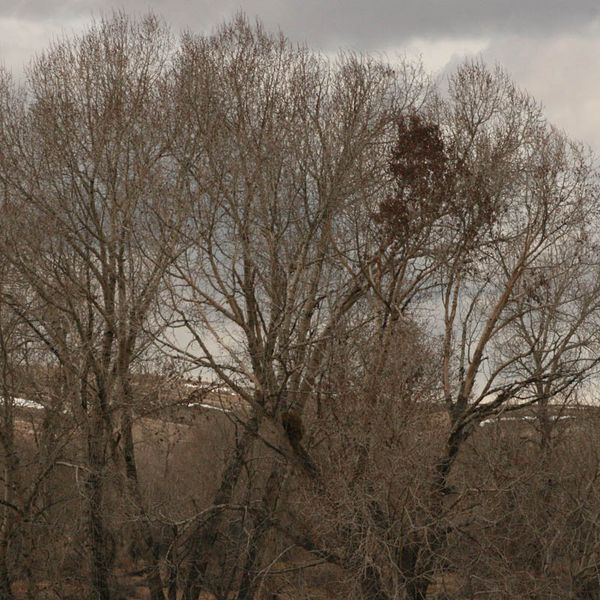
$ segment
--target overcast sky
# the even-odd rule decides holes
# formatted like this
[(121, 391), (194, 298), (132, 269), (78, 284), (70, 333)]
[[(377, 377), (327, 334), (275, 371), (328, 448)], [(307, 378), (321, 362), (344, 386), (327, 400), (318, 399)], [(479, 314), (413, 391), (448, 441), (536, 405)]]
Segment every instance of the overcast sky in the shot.
[(209, 30), (241, 9), (250, 17), (258, 16), (269, 28), (280, 28), (292, 39), (302, 41), (327, 52), (341, 48), (365, 51), (382, 51), (393, 57), (397, 52), (421, 56), (428, 69), (438, 72), (468, 56), (482, 56), (489, 62), (497, 62), (504, 66), (517, 82), (543, 103), (551, 120), (576, 138), (600, 150), (600, 2), (596, 0), (248, 0), (244, 2), (233, 0), (133, 0), (117, 2), (106, 0), (0, 0), (0, 60), (17, 73), (36, 51), (42, 49), (52, 37), (82, 29), (92, 15), (115, 8), (123, 8), (134, 14), (151, 10), (160, 15), (177, 30), (187, 28), (201, 32)]

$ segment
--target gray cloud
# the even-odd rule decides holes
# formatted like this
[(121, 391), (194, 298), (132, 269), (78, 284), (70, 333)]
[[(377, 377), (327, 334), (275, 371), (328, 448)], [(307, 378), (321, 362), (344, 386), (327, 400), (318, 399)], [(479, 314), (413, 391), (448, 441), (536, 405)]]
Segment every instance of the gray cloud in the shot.
[(563, 129), (572, 137), (600, 150), (600, 72), (596, 67), (600, 53), (600, 27), (590, 27), (585, 35), (568, 34), (540, 39), (512, 36), (495, 38), (482, 54), (484, 60), (502, 65), (516, 82), (544, 105), (545, 113), (554, 124)]
[(187, 27), (205, 30), (237, 10), (243, 9), (249, 16), (259, 16), (270, 27), (279, 26), (291, 37), (307, 41), (326, 49), (341, 46), (371, 49), (395, 45), (413, 37), (478, 37), (506, 33), (526, 35), (547, 35), (554, 32), (574, 30), (596, 19), (600, 14), (600, 4), (595, 0), (361, 0), (227, 0), (219, 2), (208, 0), (131, 0), (127, 3), (102, 0), (30, 0), (11, 6), (6, 1), (4, 9), (0, 5), (0, 16), (28, 20), (66, 21), (85, 17), (92, 13), (123, 6), (130, 12), (142, 12), (150, 9), (165, 16), (176, 28)]
[(82, 29), (94, 15), (123, 7), (131, 14), (139, 14), (151, 10), (160, 15), (177, 30), (186, 28), (204, 33), (242, 9), (250, 18), (259, 17), (270, 30), (279, 27), (290, 37), (327, 51), (341, 47), (362, 50), (408, 51), (410, 56), (422, 53), (426, 65), (435, 70), (448, 70), (467, 55), (482, 53), (486, 61), (502, 63), (519, 84), (543, 102), (551, 119), (576, 137), (600, 148), (600, 78), (593, 68), (600, 55), (600, 3), (596, 0), (189, 0), (61, 0), (27, 0), (19, 2), (0, 1), (0, 59), (17, 72), (33, 53), (45, 47), (51, 38)]
[(557, 31), (573, 30), (598, 17), (600, 8), (597, 0), (582, 0), (571, 2), (563, 0), (458, 0), (450, 2), (446, 0), (409, 0), (404, 2), (396, 0), (345, 0), (341, 2), (327, 2), (294, 0), (278, 5), (284, 9), (276, 18), (285, 30), (294, 35), (302, 31), (310, 31), (312, 40), (324, 46), (353, 45), (369, 48), (375, 48), (399, 43), (413, 37), (484, 37), (508, 32), (525, 35), (545, 35)]

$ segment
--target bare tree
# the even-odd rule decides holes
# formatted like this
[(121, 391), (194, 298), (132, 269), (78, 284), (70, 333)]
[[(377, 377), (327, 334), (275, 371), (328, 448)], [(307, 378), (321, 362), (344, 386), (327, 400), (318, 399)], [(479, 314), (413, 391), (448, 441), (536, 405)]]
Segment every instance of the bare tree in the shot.
[[(590, 248), (580, 249), (598, 202), (589, 156), (545, 123), (537, 105), (525, 94), (517, 90), (500, 70), (492, 71), (477, 63), (462, 66), (451, 79), (449, 99), (439, 103), (439, 140), (443, 145), (444, 191), (437, 199), (449, 204), (449, 211), (439, 211), (438, 230), (444, 238), (445, 261), (438, 270), (440, 296), (433, 296), (430, 311), (436, 314), (440, 304), (443, 309), (439, 319), (443, 324), (441, 371), (443, 397), (450, 423), (445, 449), (436, 464), (428, 508), (435, 517), (422, 532), (406, 577), (414, 582), (408, 597), (425, 598), (438, 553), (452, 528), (451, 513), (446, 513), (447, 499), (457, 493), (448, 477), (464, 443), (482, 420), (493, 414), (552, 399), (589, 376), (597, 362), (595, 335), (587, 330), (597, 315), (598, 266), (575, 256), (589, 256)], [(523, 329), (538, 323), (544, 334), (528, 344), (522, 344)], [(547, 273), (548, 285), (532, 281), (532, 273)], [(550, 286), (563, 289), (549, 302)], [(449, 502), (451, 507), (460, 504), (460, 495)], [(535, 368), (522, 368), (534, 361)]]
[[(382, 377), (394, 336), (406, 337), (407, 318), (427, 315), (434, 330), (442, 326), (439, 351), (430, 357), (439, 364), (440, 394), (419, 426), (426, 432), (424, 421), (437, 424), (438, 435), (429, 429), (431, 452), (415, 456), (421, 475), (393, 494), (395, 505), (375, 492), (381, 474), (371, 459), (377, 446), (375, 434), (354, 450), (361, 457), (354, 473), (368, 483), (363, 491), (364, 507), (342, 520), (359, 558), (363, 594), (378, 599), (393, 597), (401, 588), (408, 598), (424, 599), (433, 580), (442, 574), (450, 539), (467, 517), (472, 498), (460, 482), (462, 475), (453, 473), (460, 452), (480, 423), (491, 416), (536, 404), (546, 406), (568, 394), (594, 373), (597, 362), (598, 267), (592, 237), (598, 197), (589, 155), (547, 125), (534, 101), (516, 89), (501, 71), (491, 71), (479, 64), (467, 64), (452, 78), (449, 97), (419, 114), (400, 119), (398, 148), (392, 153), (391, 169), (398, 180), (396, 194), (383, 201), (376, 220), (381, 226), (388, 263), (403, 267), (403, 271), (388, 270), (370, 280), (377, 325), (375, 338), (380, 352), (369, 365), (372, 371), (363, 397), (370, 407), (380, 402), (386, 415), (386, 379)], [(298, 538), (314, 551), (327, 557), (327, 544), (318, 535)], [(402, 388), (398, 386), (398, 410), (405, 415)], [(348, 566), (348, 556), (336, 555), (335, 561)], [(405, 251), (418, 238), (416, 254)], [(434, 409), (444, 405), (447, 419)], [(543, 273), (545, 283), (531, 278)], [(413, 268), (417, 275), (404, 277)]]
[[(367, 58), (343, 55), (335, 65), (303, 48), (293, 47), (283, 36), (271, 36), (239, 18), (209, 38), (186, 38), (178, 63), (180, 108), (189, 127), (178, 147), (178, 162), (189, 170), (190, 201), (181, 208), (188, 217), (187, 239), (190, 247), (173, 268), (173, 305), (193, 341), (186, 356), (209, 377), (222, 382), (250, 408), (250, 417), (243, 423), (246, 431), (221, 483), (214, 505), (230, 504), (246, 457), (255, 439), (267, 437), (273, 464), (262, 498), (241, 576), (240, 598), (251, 598), (255, 593), (263, 543), (290, 469), (298, 469), (317, 482), (320, 476), (299, 435), (289, 436), (290, 431), (301, 432), (306, 409), (318, 395), (319, 381), (343, 321), (370, 288), (365, 265), (380, 253), (373, 235), (361, 227), (390, 184), (386, 151), (395, 129), (395, 116), (405, 108), (419, 105), (427, 91), (427, 82), (406, 65), (399, 74), (386, 65)], [(204, 583), (212, 545), (222, 524), (223, 513), (215, 512), (208, 524), (202, 523), (195, 539), (185, 597), (195, 599)]]
[[(54, 484), (68, 471), (82, 486), (91, 595), (100, 600), (113, 598), (117, 528), (125, 522), (150, 566), (145, 571), (152, 600), (165, 600), (164, 572), (168, 572), (168, 597), (195, 600), (205, 591), (223, 599), (254, 600), (281, 574), (321, 567), (345, 581), (340, 597), (423, 600), (452, 580), (472, 596), (499, 588), (506, 596), (593, 593), (599, 535), (595, 527), (597, 463), (591, 434), (571, 426), (567, 400), (583, 393), (598, 364), (599, 275), (597, 253), (598, 182), (590, 154), (546, 123), (539, 106), (500, 70), (468, 62), (450, 78), (448, 92), (435, 92), (419, 66), (348, 54), (330, 60), (238, 17), (208, 36), (183, 35), (179, 47), (154, 16), (135, 21), (119, 14), (94, 23), (85, 34), (58, 42), (33, 62), (22, 86), (0, 77), (0, 442), (5, 470), (0, 510), (0, 591), (11, 597), (11, 546), (48, 512), (47, 530), (62, 517), (52, 510)], [(195, 475), (183, 503), (175, 508), (163, 481), (158, 492), (142, 485), (134, 440), (135, 417), (153, 413), (171, 421), (151, 424), (200, 451), (154, 445), (145, 467), (156, 478), (157, 462)], [(26, 389), (45, 409), (31, 421), (38, 442), (20, 450), (15, 397)], [(226, 460), (205, 470), (203, 462), (214, 450), (191, 414), (200, 406), (217, 414), (204, 427), (224, 427), (217, 443)], [(575, 484), (567, 475), (578, 447), (588, 449)], [(161, 393), (182, 409), (159, 415)], [(39, 467), (27, 474), (25, 453), (34, 455)], [(517, 553), (502, 527), (524, 542)], [(523, 568), (533, 583), (518, 581), (515, 568)], [(177, 417), (186, 411), (186, 434), (178, 430)], [(192, 371), (202, 383), (181, 380), (184, 370)], [(482, 559), (473, 551), (479, 544), (491, 551)], [(550, 531), (546, 520), (557, 514), (557, 531)], [(169, 374), (155, 367), (165, 358)]]
[[(144, 523), (144, 506), (138, 484), (131, 427), (132, 411), (131, 375), (149, 341), (144, 329), (152, 327), (152, 314), (176, 240), (170, 225), (169, 205), (179, 190), (177, 170), (168, 155), (171, 114), (166, 84), (171, 48), (170, 35), (153, 16), (134, 23), (121, 14), (99, 21), (80, 37), (58, 42), (32, 64), (25, 89), (7, 89), (4, 101), (11, 107), (2, 114), (0, 128), (3, 149), (0, 169), (10, 220), (3, 250), (16, 272), (28, 284), (27, 307), (16, 303), (12, 307), (54, 354), (61, 367), (70, 410), (86, 433), (87, 500), (92, 561), (92, 589), (95, 598), (109, 599), (112, 550), (103, 509), (105, 480), (111, 459), (121, 457), (138, 522), (150, 547), (153, 539)], [(156, 555), (150, 578), (153, 599), (164, 597)]]

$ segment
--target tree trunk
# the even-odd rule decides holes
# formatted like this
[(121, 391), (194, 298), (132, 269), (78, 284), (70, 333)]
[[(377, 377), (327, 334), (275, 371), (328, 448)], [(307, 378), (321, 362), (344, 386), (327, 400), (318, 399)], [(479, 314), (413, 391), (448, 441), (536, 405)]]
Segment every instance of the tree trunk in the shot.
[(166, 555), (168, 590), (168, 600), (177, 600), (178, 574), (174, 556), (176, 541), (178, 537), (178, 529), (177, 525), (173, 525), (172, 536), (173, 534), (173, 540)]
[(147, 579), (151, 600), (165, 600), (162, 578), (160, 572), (160, 548), (153, 535), (147, 517), (139, 484), (132, 430), (132, 421), (130, 409), (126, 406), (123, 418), (122, 433), (124, 441), (123, 446), (123, 453), (129, 494), (133, 502), (136, 514), (136, 521), (139, 527), (139, 532), (149, 552), (151, 564)]
[(6, 536), (4, 536), (0, 545), (0, 597), (4, 600), (13, 600), (14, 598), (11, 587), (10, 577), (7, 560), (8, 556), (8, 540)]
[(427, 600), (427, 594), (430, 583), (429, 578), (418, 576), (413, 579), (406, 585), (406, 589), (407, 597), (411, 600)]
[(104, 482), (104, 473), (106, 466), (105, 450), (106, 430), (104, 420), (97, 414), (89, 420), (87, 452), (88, 456), (89, 473), (85, 485), (88, 507), (88, 527), (91, 558), (91, 590), (93, 600), (110, 600), (111, 595), (110, 586), (110, 579), (114, 554), (108, 551), (109, 536), (105, 526), (103, 510)]
[(272, 470), (266, 485), (263, 497), (260, 517), (248, 546), (248, 552), (244, 566), (237, 600), (253, 600), (256, 590), (260, 583), (259, 579), (253, 575), (261, 563), (264, 552), (265, 539), (271, 527), (272, 518), (277, 508), (286, 480), (286, 467), (278, 462)]
[(103, 484), (101, 473), (96, 466), (87, 478), (86, 485), (88, 497), (89, 523), (89, 532), (91, 548), (92, 588), (93, 600), (110, 600), (110, 583), (111, 561), (107, 551), (107, 537), (102, 514)]
[[(197, 527), (191, 540), (190, 565), (182, 600), (197, 600), (202, 588), (209, 562), (212, 549), (214, 545), (223, 522), (223, 516), (225, 512), (222, 508), (217, 508), (205, 522), (201, 522)], [(253, 418), (247, 426), (245, 431), (237, 446), (234, 454), (228, 464), (222, 477), (221, 484), (213, 501), (213, 507), (219, 507), (230, 503), (244, 464), (246, 456), (255, 438), (259, 423), (257, 418)]]
[[(11, 575), (8, 562), (9, 557), (16, 563), (15, 550), (10, 548), (12, 539), (14, 535), (17, 522), (22, 522), (22, 515), (17, 516), (12, 507), (4, 507), (4, 515), (0, 532), (0, 598), (10, 600), (14, 598), (11, 588)], [(4, 475), (4, 500), (15, 505), (21, 504), (20, 499), (21, 491), (18, 478), (19, 461), (17, 453), (14, 448), (14, 424), (11, 417), (9, 426), (4, 437), (5, 443), (5, 461), (6, 465)]]
[(391, 600), (383, 588), (379, 572), (371, 565), (367, 565), (361, 577), (361, 590), (365, 600)]

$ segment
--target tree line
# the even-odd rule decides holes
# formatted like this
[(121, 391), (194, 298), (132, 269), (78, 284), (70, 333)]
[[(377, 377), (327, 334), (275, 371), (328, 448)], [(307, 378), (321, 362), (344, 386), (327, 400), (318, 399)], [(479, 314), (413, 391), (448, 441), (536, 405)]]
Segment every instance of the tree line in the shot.
[[(92, 23), (84, 33), (57, 41), (30, 63), (22, 80), (0, 72), (0, 489), (0, 596), (7, 599), (49, 597), (107, 599), (134, 598), (133, 577), (151, 600), (351, 598), (370, 600), (446, 598), (600, 598), (598, 415), (593, 405), (600, 327), (599, 182), (593, 154), (546, 121), (541, 106), (499, 69), (474, 60), (458, 67), (444, 85), (436, 84), (417, 63), (348, 53), (329, 58), (238, 16), (209, 35), (173, 35), (159, 19), (116, 14)], [(224, 398), (228, 409), (193, 411), (191, 398)], [(178, 407), (196, 416), (185, 422), (175, 415)], [(24, 409), (23, 397), (41, 408)]]

